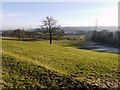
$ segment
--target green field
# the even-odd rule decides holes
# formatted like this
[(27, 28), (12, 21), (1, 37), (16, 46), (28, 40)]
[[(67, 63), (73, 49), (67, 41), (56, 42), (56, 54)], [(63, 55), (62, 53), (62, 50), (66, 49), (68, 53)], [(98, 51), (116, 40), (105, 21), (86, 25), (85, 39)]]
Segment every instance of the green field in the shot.
[(54, 40), (52, 45), (49, 44), (49, 41), (25, 41), (7, 40), (3, 40), (2, 43), (2, 61), (3, 73), (2, 80), (3, 88), (22, 88), (29, 89), (33, 88), (36, 90), (42, 88), (71, 88), (79, 88), (81, 89), (86, 88), (88, 89), (93, 88), (97, 88), (101, 89), (106, 88), (118, 88), (118, 54), (110, 53), (97, 52), (88, 50), (80, 49), (79, 49), (73, 46), (75, 45), (71, 43), (75, 43), (79, 41), (65, 40), (55, 41)]

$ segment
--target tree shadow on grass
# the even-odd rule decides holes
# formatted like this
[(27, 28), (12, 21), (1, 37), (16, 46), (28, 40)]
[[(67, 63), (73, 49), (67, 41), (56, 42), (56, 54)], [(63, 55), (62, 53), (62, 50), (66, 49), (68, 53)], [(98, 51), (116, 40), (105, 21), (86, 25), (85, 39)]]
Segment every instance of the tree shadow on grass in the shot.
[[(62, 44), (62, 46), (71, 47), (73, 47), (78, 49), (89, 50), (99, 52), (112, 53), (113, 53), (119, 54), (120, 52), (118, 48), (118, 51), (113, 51), (110, 49), (111, 50), (107, 49), (107, 46), (104, 47), (104, 45), (98, 43), (94, 43), (90, 41), (80, 41), (72, 40), (72, 41), (65, 43), (67, 44)], [(109, 47), (109, 46), (108, 45), (108, 47)], [(106, 48), (105, 49), (105, 47), (106, 47)], [(114, 47), (113, 46), (113, 48), (114, 48)]]
[(88, 47), (89, 44), (91, 44), (85, 41), (79, 41), (73, 40), (65, 44), (62, 44), (61, 46), (74, 47), (78, 49), (87, 49), (85, 50), (95, 49), (92, 47)]

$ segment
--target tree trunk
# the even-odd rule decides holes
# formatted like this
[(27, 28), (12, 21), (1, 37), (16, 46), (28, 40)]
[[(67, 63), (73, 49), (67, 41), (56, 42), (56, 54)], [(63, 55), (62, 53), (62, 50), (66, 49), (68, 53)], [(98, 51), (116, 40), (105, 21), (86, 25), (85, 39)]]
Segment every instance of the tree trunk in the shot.
[(52, 44), (52, 33), (50, 29), (50, 44)]

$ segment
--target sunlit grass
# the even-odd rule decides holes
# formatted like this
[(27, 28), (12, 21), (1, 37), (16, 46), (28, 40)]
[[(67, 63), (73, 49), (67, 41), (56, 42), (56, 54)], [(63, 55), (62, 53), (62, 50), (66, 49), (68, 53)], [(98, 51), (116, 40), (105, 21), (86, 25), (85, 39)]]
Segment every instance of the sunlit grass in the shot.
[[(74, 41), (64, 40), (57, 41), (53, 41), (52, 45), (49, 44), (49, 41), (35, 41), (31, 42), (27, 41), (19, 41), (7, 40), (3, 40), (3, 74), (3, 84), (10, 87), (14, 87), (14, 83), (15, 83), (15, 87), (27, 87), (25, 83), (25, 82), (29, 84), (31, 86), (32, 84), (36, 86), (38, 86), (42, 88), (49, 87), (50, 83), (53, 83), (50, 85), (54, 85), (51, 87), (60, 87), (57, 82), (58, 79), (54, 79), (55, 77), (61, 79), (59, 80), (63, 80), (63, 77), (73, 77), (72, 81), (76, 80), (83, 81), (87, 83), (92, 83), (99, 79), (102, 80), (110, 82), (116, 82), (116, 81), (118, 77), (117, 71), (118, 65), (118, 54), (109, 53), (105, 53), (92, 51), (80, 49), (77, 48), (72, 46), (69, 46), (70, 43), (74, 43)], [(40, 75), (44, 73), (44, 79), (39, 79)], [(53, 79), (50, 78), (49, 73), (53, 73)], [(47, 77), (47, 81), (43, 80)], [(39, 82), (41, 81), (45, 82), (43, 83)], [(102, 82), (98, 82), (99, 85)], [(12, 76), (13, 79), (9, 78)], [(91, 80), (90, 82), (90, 78), (92, 78)], [(45, 84), (48, 83), (49, 85)], [(19, 76), (23, 75), (22, 76), (22, 77)], [(20, 85), (24, 84), (23, 85), (23, 86)], [(63, 82), (64, 83), (67, 81)]]

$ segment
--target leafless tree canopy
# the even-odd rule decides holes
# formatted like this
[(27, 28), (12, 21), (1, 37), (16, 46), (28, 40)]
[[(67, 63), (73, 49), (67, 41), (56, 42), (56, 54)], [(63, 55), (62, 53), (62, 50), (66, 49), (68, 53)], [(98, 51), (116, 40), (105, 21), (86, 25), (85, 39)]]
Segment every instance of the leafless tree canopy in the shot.
[(42, 20), (42, 23), (41, 28), (49, 31), (50, 40), (50, 44), (52, 44), (52, 33), (57, 30), (60, 30), (60, 26), (61, 25), (57, 24), (57, 20), (52, 17), (46, 17), (46, 18)]
[(52, 17), (46, 17), (46, 18), (42, 20), (42, 23), (41, 28), (44, 29), (51, 30), (55, 30), (60, 28), (60, 26), (61, 25), (57, 24), (57, 20)]

